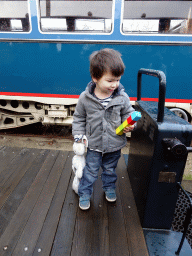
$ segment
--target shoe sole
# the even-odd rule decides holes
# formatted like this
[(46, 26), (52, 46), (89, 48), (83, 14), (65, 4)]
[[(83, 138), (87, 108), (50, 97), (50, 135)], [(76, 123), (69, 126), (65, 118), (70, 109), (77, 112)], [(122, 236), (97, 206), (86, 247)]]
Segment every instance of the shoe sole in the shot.
[(108, 202), (115, 202), (117, 198), (113, 199), (111, 199), (107, 198), (107, 197), (106, 195), (106, 199)]
[(88, 210), (90, 207), (90, 203), (89, 206), (85, 207), (81, 207), (79, 204), (79, 208), (82, 210)]

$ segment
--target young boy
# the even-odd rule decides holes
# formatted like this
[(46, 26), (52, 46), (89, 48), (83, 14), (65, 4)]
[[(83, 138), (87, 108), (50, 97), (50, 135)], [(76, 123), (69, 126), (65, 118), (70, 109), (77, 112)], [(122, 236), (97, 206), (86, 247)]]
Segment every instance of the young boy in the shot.
[(105, 193), (106, 200), (110, 202), (116, 201), (115, 183), (117, 179), (115, 168), (121, 155), (121, 149), (125, 146), (127, 142), (125, 133), (132, 131), (135, 126), (131, 126), (125, 129), (123, 135), (116, 135), (116, 128), (131, 115), (134, 110), (131, 105), (128, 95), (124, 92), (124, 88), (120, 83), (121, 76), (123, 75), (125, 67), (121, 57), (120, 53), (112, 49), (103, 49), (90, 55), (90, 70), (92, 81), (87, 86), (86, 90), (81, 94), (73, 116), (72, 133), (76, 142), (82, 135), (86, 135), (88, 140), (88, 146), (86, 160), (86, 165), (83, 172), (83, 176), (80, 181), (78, 192), (79, 198), (79, 207), (83, 210), (89, 209), (90, 205), (90, 200), (93, 190), (93, 183), (97, 180), (100, 167), (102, 167), (103, 171), (101, 176), (103, 184), (103, 189)]

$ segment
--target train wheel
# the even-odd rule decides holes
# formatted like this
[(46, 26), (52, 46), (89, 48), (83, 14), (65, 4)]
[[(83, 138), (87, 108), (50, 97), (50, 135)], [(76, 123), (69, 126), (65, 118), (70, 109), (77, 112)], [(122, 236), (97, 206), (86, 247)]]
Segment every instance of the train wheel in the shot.
[(178, 108), (173, 108), (169, 110), (173, 112), (176, 114), (176, 115), (182, 118), (188, 122), (189, 121), (187, 113), (183, 110)]

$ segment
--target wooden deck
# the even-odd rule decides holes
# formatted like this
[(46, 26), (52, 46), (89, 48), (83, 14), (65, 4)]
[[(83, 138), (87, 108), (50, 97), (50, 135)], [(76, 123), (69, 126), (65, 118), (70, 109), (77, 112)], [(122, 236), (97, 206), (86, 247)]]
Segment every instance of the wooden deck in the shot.
[(101, 186), (102, 186), (100, 177), (95, 184), (94, 191), (91, 201), (91, 208), (87, 211), (80, 210), (78, 206), (78, 196), (72, 191), (71, 186), (73, 178), (71, 164), (73, 152), (22, 148), (0, 147), (0, 256), (9, 255), (19, 256), (26, 255), (33, 256), (38, 255), (49, 256), (47, 255), (55, 256), (66, 255), (81, 256), (90, 255), (88, 256), (122, 255), (143, 256), (148, 255), (142, 228), (141, 228), (126, 169), (123, 155), (119, 162), (117, 170), (118, 177), (117, 188), (117, 203), (109, 203), (105, 200)]

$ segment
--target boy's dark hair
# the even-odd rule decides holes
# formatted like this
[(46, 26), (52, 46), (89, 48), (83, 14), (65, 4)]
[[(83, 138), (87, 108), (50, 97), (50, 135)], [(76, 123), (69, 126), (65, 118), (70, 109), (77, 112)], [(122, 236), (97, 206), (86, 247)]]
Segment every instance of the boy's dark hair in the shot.
[(93, 52), (90, 56), (90, 71), (91, 77), (98, 79), (100, 79), (103, 75), (105, 73), (109, 72), (116, 77), (123, 75), (125, 67), (123, 62), (121, 58), (121, 54), (118, 51), (111, 49), (106, 48), (99, 51)]

